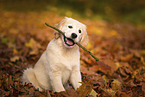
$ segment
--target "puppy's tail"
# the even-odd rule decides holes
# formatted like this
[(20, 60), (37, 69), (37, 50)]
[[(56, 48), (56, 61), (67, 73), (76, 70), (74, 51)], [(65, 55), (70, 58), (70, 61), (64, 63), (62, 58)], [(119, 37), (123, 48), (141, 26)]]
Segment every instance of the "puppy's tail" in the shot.
[(42, 89), (39, 84), (38, 79), (37, 81), (36, 76), (33, 68), (26, 68), (28, 69), (24, 70), (22, 77), (22, 80), (21, 78), (23, 86), (25, 84), (32, 83), (33, 86), (41, 91), (42, 91)]

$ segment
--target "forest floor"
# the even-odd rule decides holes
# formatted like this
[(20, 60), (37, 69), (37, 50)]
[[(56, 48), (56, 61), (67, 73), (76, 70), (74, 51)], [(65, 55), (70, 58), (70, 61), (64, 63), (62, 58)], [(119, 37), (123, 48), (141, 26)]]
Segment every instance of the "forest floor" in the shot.
[(76, 18), (81, 22), (87, 25), (87, 30), (89, 38), (89, 44), (85, 47), (96, 55), (101, 61), (97, 62), (87, 53), (81, 49), (81, 71), (84, 84), (78, 91), (73, 90), (75, 89), (68, 90), (65, 92), (55, 93), (52, 91), (47, 90), (47, 91), (40, 92), (36, 89), (30, 84), (26, 85), (22, 85), (20, 81), (21, 76), (24, 70), (28, 67), (33, 67), (43, 52), (46, 48), (48, 43), (54, 38), (54, 31), (46, 26), (45, 23), (46, 22), (51, 25), (56, 26), (54, 25), (60, 22), (64, 17), (52, 12), (46, 12), (48, 11), (40, 12), (23, 12), (1, 11), (0, 14), (1, 25), (0, 26), (0, 94), (2, 97), (9, 96), (15, 96), (13, 97), (22, 96), (41, 96), (63, 97), (86, 97), (84, 96), (92, 97), (89, 95), (93, 88), (95, 94), (99, 97), (106, 97), (110, 96), (115, 97), (145, 97), (145, 29), (141, 27), (129, 24), (119, 23), (114, 23), (108, 22), (101, 20), (94, 20)]

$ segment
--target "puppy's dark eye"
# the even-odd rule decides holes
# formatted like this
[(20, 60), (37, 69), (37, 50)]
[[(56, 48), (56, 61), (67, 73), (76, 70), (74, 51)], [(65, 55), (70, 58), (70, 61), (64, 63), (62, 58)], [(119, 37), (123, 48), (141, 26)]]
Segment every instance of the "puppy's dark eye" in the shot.
[(79, 33), (81, 33), (81, 30), (79, 30)]
[(68, 28), (74, 28), (72, 26), (68, 26)]

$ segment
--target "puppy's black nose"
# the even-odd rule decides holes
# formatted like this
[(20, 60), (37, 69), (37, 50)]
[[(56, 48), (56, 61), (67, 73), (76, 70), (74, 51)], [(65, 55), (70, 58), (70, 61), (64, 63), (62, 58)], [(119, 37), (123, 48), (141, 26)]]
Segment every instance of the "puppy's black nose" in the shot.
[(77, 34), (73, 33), (71, 35), (72, 39), (73, 39), (77, 38)]

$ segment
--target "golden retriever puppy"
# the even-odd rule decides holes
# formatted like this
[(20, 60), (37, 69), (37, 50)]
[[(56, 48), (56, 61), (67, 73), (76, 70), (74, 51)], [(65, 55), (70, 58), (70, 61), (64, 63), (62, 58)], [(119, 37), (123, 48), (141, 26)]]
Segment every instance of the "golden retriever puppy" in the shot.
[(64, 32), (65, 36), (65, 37), (58, 32), (55, 32), (55, 38), (48, 44), (47, 48), (43, 53), (38, 61), (35, 65), (34, 68), (28, 68), (25, 70), (24, 71), (22, 78), (22, 82), (23, 84), (28, 83), (32, 83), (33, 86), (41, 91), (44, 90), (52, 90), (56, 92), (65, 91), (65, 88), (69, 88), (68, 81), (70, 81), (75, 90), (81, 85), (82, 79), (81, 81), (80, 64), (80, 56), (79, 47), (74, 43), (78, 42), (82, 44), (82, 45), (86, 45), (88, 42), (88, 38), (86, 30), (86, 26), (78, 21), (71, 18), (65, 17), (57, 26), (57, 28)]

